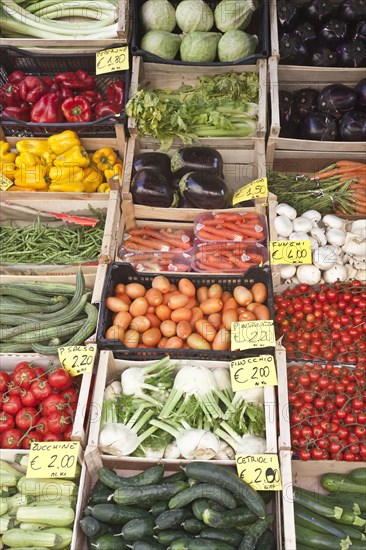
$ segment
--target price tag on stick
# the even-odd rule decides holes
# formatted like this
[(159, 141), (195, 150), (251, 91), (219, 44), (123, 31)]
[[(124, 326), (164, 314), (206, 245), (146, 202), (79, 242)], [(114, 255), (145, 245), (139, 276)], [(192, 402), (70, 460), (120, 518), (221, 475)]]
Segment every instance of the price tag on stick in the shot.
[(74, 478), (76, 475), (77, 462), (80, 449), (80, 443), (75, 441), (61, 441), (59, 442), (32, 442), (29, 455), (26, 476), (28, 478)]
[(277, 385), (277, 377), (274, 359), (274, 357), (270, 355), (264, 355), (262, 356), (245, 358), (233, 361), (230, 364), (231, 385), (234, 392), (256, 387), (273, 386)]
[(90, 345), (86, 346), (69, 346), (59, 347), (58, 350), (59, 359), (62, 366), (71, 376), (77, 376), (83, 374), (87, 374), (92, 372), (93, 368), (96, 351), (96, 345)]
[(100, 51), (96, 53), (96, 75), (105, 74), (118, 71), (129, 70), (129, 59), (128, 46), (121, 46), (123, 47), (114, 48)]
[(232, 200), (232, 204), (235, 205), (243, 201), (251, 200), (257, 198), (266, 198), (268, 195), (268, 191), (267, 178), (265, 177), (256, 180), (247, 185), (242, 187), (235, 192)]
[(0, 174), (0, 190), (5, 191), (10, 188), (13, 184), (13, 182), (3, 174), (1, 172)]
[(273, 320), (255, 320), (257, 321), (234, 322), (231, 325), (231, 351), (239, 350), (243, 350), (255, 348), (274, 347), (276, 344)]
[(249, 484), (256, 490), (273, 491), (277, 491), (282, 490), (281, 478), (278, 455), (274, 454), (259, 454), (253, 455), (237, 454), (235, 457), (238, 475), (242, 479)]
[(311, 244), (310, 240), (291, 240), (287, 241), (270, 241), (270, 257), (272, 265), (281, 264), (312, 264)]

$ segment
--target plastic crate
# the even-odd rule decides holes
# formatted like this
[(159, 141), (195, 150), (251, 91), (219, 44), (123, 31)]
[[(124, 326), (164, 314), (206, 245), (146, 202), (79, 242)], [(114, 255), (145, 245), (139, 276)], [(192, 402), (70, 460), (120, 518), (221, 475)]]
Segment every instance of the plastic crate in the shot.
[[(121, 71), (100, 75), (95, 75), (95, 53), (73, 54), (46, 54), (29, 52), (13, 47), (2, 47), (0, 51), (0, 87), (7, 81), (8, 74), (16, 70), (21, 70), (28, 74), (44, 77), (54, 77), (60, 73), (69, 71), (84, 70), (93, 75), (96, 81), (96, 89), (105, 95), (108, 84), (118, 79), (125, 80), (125, 106), (127, 102), (130, 84), (129, 71)], [(123, 124), (127, 120), (124, 109), (118, 117), (109, 115), (99, 119), (88, 122), (76, 123), (65, 122), (61, 123), (49, 123), (27, 122), (4, 116), (0, 112), (0, 121), (5, 135), (22, 136), (36, 136), (40, 137), (51, 134), (60, 132), (66, 129), (71, 129), (77, 132), (79, 136), (86, 136), (97, 135), (103, 137), (115, 137), (115, 123)], [(120, 45), (115, 43), (115, 47)]]
[[(139, 13), (141, 7), (145, 0), (135, 0), (133, 3), (133, 10), (132, 14), (133, 18), (132, 41), (132, 45), (131, 49), (132, 55), (142, 56), (145, 61), (156, 63), (169, 64), (188, 66), (229, 66), (241, 64), (255, 64), (257, 59), (268, 59), (270, 49), (269, 30), (269, 0), (261, 0), (260, 5), (254, 13), (250, 24), (245, 31), (249, 34), (257, 34), (259, 41), (255, 53), (240, 59), (234, 62), (222, 62), (216, 61), (207, 63), (207, 62), (196, 63), (181, 61), (178, 53), (179, 59), (168, 60), (150, 53), (140, 48), (141, 41), (144, 31), (140, 22)], [(215, 7), (220, 3), (220, 0), (206, 2), (214, 12)], [(175, 34), (181, 34), (182, 32), (177, 25), (173, 32)], [(176, 0), (171, 1), (175, 8), (180, 2)], [(212, 32), (219, 32), (214, 25)]]
[[(157, 359), (163, 357), (168, 353), (172, 358), (191, 359), (221, 360), (226, 361), (247, 356), (256, 356), (260, 354), (274, 354), (274, 348), (270, 347), (243, 351), (226, 351), (179, 349), (137, 348), (128, 348), (119, 340), (107, 340), (104, 336), (107, 329), (111, 326), (112, 312), (105, 307), (106, 297), (114, 295), (114, 288), (117, 283), (127, 283), (138, 282), (147, 288), (151, 288), (151, 283), (156, 274), (144, 274), (136, 272), (130, 264), (121, 262), (110, 263), (102, 294), (97, 331), (97, 344), (99, 349), (113, 351), (116, 358), (125, 359)], [(212, 274), (197, 274), (192, 273), (180, 275), (170, 274), (164, 274), (172, 284), (177, 284), (181, 278), (185, 276), (190, 279), (197, 288), (201, 286), (209, 286), (216, 283), (221, 284), (225, 290), (232, 291), (236, 286), (243, 285), (250, 289), (256, 282), (263, 282), (268, 287), (268, 299), (266, 303), (271, 312), (271, 317), (274, 318), (274, 308), (272, 283), (270, 269), (266, 268), (252, 267), (244, 275)]]

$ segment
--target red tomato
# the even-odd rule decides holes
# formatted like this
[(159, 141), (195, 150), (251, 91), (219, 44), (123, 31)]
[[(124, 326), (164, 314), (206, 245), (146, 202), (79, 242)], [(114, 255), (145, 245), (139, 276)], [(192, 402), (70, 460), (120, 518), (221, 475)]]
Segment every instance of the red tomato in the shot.
[(71, 425), (69, 425), (63, 434), (64, 440), (66, 441), (70, 441), (71, 439), (72, 432), (73, 430), (73, 426)]
[(4, 411), (2, 411), (0, 415), (0, 432), (4, 432), (14, 427), (15, 423), (14, 417), (10, 414)]
[(13, 380), (16, 385), (21, 388), (28, 389), (30, 386), (32, 381), (35, 377), (35, 374), (33, 369), (29, 367), (23, 367), (16, 370), (15, 369), (13, 376)]
[(35, 396), (33, 392), (29, 389), (27, 390), (21, 389), (21, 400), (23, 404), (23, 406), (29, 407), (33, 407), (37, 405), (38, 405), (39, 401)]
[(43, 413), (43, 416), (47, 417), (54, 412), (61, 411), (66, 408), (67, 404), (66, 400), (63, 396), (56, 394), (52, 394), (42, 401), (41, 405), (41, 409)]
[(322, 459), (323, 457), (323, 451), (321, 449), (313, 448), (311, 451), (311, 455), (313, 459), (318, 460)]
[(38, 419), (37, 415), (39, 414), (34, 407), (25, 407), (20, 410), (17, 414), (15, 418), (16, 426), (20, 429), (25, 431), (35, 426)]
[(44, 379), (38, 379), (34, 381), (33, 381), (30, 387), (30, 390), (39, 401), (43, 401), (45, 399), (50, 395), (53, 393), (52, 388), (48, 381)]
[(13, 449), (18, 448), (18, 443), (19, 441), (22, 437), (22, 432), (18, 429), (9, 429), (1, 433), (0, 438), (0, 448), (6, 448)]
[(61, 434), (56, 434), (49, 431), (46, 434), (43, 438), (43, 439), (41, 440), (45, 442), (50, 441), (50, 442), (63, 440), (61, 436)]
[(24, 361), (18, 363), (17, 364), (14, 368), (14, 372), (15, 372), (21, 369), (26, 368), (32, 368), (32, 363)]
[(26, 435), (22, 441), (22, 448), (25, 449), (30, 449), (32, 441), (33, 442), (38, 442), (42, 441), (42, 434), (41, 434), (35, 430), (31, 431)]
[(47, 422), (48, 428), (51, 432), (59, 434), (64, 432), (71, 423), (71, 417), (65, 415), (61, 412), (52, 412), (47, 418)]
[(7, 385), (9, 382), (10, 381), (10, 377), (8, 373), (7, 372), (1, 371), (0, 374), (0, 391), (2, 392), (6, 391), (7, 387)]
[(78, 391), (75, 387), (71, 387), (61, 391), (61, 395), (65, 398), (69, 405), (70, 404), (75, 403), (77, 404), (79, 396)]
[(8, 395), (10, 394), (3, 396), (3, 411), (15, 416), (17, 413), (23, 406), (21, 398), (17, 395)]
[(48, 376), (48, 381), (50, 385), (54, 388), (58, 390), (62, 390), (67, 388), (71, 386), (72, 382), (72, 376), (61, 367), (52, 372)]
[(35, 430), (42, 435), (45, 435), (49, 431), (48, 429), (47, 418), (43, 417), (41, 417), (35, 427)]
[(34, 367), (34, 372), (37, 378), (41, 378), (43, 379), (45, 378), (45, 374), (46, 372), (44, 368), (40, 367)]

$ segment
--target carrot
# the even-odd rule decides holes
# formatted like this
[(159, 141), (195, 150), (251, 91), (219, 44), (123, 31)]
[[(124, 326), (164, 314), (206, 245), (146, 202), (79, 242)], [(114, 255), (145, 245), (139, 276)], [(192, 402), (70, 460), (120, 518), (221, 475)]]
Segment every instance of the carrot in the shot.
[(251, 236), (255, 238), (258, 240), (262, 239), (264, 236), (263, 230), (262, 232), (257, 232), (254, 228), (252, 229), (248, 227), (248, 228), (244, 226), (237, 227), (233, 225), (228, 223), (229, 224), (225, 224), (225, 228), (238, 231), (239, 233), (244, 235), (247, 236)]
[(220, 229), (216, 229), (212, 227), (207, 227), (205, 232), (212, 233), (210, 234), (217, 236), (215, 237), (220, 237), (221, 240), (227, 239), (228, 240), (232, 240), (237, 236), (234, 232), (226, 230)]
[[(214, 219), (217, 221), (235, 221), (233, 220), (241, 221), (246, 218), (247, 219), (257, 218), (258, 220), (258, 215), (257, 213), (245, 212), (244, 214), (226, 213), (220, 213), (216, 214)], [(205, 223), (210, 220), (205, 220), (204, 224)]]
[(145, 251), (151, 249), (155, 250), (159, 250), (161, 251), (162, 244), (157, 242), (152, 239), (145, 239), (138, 237), (134, 237), (134, 242), (145, 247), (144, 249)]
[(350, 167), (354, 166), (363, 167), (365, 168), (366, 167), (366, 163), (359, 162), (347, 160), (341, 160), (336, 162), (336, 166), (341, 167)]

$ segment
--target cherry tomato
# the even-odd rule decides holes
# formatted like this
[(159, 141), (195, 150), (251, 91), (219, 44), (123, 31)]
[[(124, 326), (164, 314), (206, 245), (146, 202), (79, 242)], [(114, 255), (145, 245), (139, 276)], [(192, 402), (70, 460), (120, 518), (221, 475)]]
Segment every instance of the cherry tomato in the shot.
[(20, 440), (22, 437), (22, 432), (18, 429), (13, 428), (15, 429), (9, 429), (1, 433), (0, 438), (0, 448), (16, 449)]
[(72, 376), (61, 367), (51, 372), (48, 376), (48, 381), (51, 386), (57, 390), (62, 390), (67, 388), (71, 386), (72, 382)]
[(48, 429), (47, 418), (43, 417), (41, 417), (38, 421), (34, 429), (42, 435), (45, 435), (49, 431)]
[(35, 374), (33, 369), (29, 367), (23, 367), (16, 370), (14, 371), (13, 378), (14, 383), (20, 388), (27, 389), (30, 387), (32, 380), (35, 378)]
[(63, 433), (71, 423), (71, 417), (65, 415), (61, 412), (52, 412), (47, 418), (47, 422), (48, 428), (51, 432), (56, 433)]
[(9, 383), (10, 379), (10, 377), (8, 373), (4, 371), (1, 371), (0, 374), (0, 391), (2, 392), (6, 391), (8, 383)]
[(11, 395), (8, 394), (3, 397), (3, 411), (4, 411), (15, 416), (19, 410), (23, 407), (22, 401), (18, 395)]
[(39, 399), (37, 399), (33, 392), (29, 389), (27, 390), (21, 389), (21, 395), (20, 393), (22, 404), (23, 402), (23, 406), (33, 407), (37, 405), (39, 403)]
[(42, 434), (36, 431), (37, 430), (32, 430), (26, 435), (22, 441), (22, 448), (25, 449), (30, 449), (32, 441), (33, 442), (38, 442), (42, 441)]
[(0, 415), (0, 432), (4, 432), (13, 428), (15, 424), (14, 416), (4, 411), (2, 411)]
[(24, 407), (19, 411), (15, 417), (15, 421), (17, 428), (25, 431), (30, 428), (34, 428), (37, 422), (38, 418), (38, 410), (33, 407)]
[(14, 368), (14, 373), (24, 368), (32, 368), (32, 363), (26, 361), (22, 361), (22, 362), (17, 363)]
[(38, 400), (38, 401), (42, 401), (43, 400), (53, 393), (52, 387), (51, 386), (47, 380), (43, 379), (38, 379), (34, 381), (33, 381), (30, 387), (30, 389), (33, 394)]
[(49, 431), (43, 436), (42, 441), (47, 442), (53, 442), (62, 440), (62, 438), (60, 436), (60, 434), (56, 434)]

